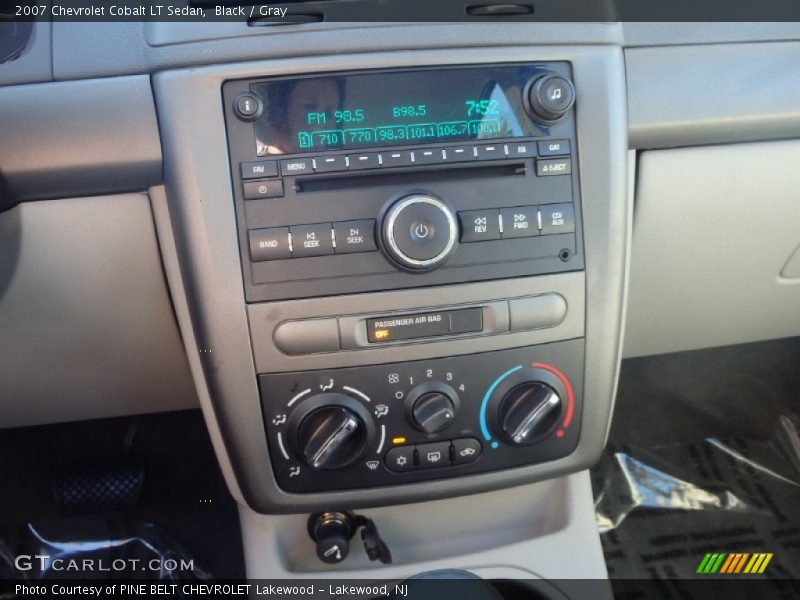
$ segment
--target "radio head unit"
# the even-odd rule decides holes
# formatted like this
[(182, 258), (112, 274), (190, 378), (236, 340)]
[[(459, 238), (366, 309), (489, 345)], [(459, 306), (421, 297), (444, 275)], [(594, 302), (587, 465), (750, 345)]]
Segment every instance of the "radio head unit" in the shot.
[(579, 270), (584, 266), (573, 104), (576, 96), (569, 63), (555, 62), (349, 73), (225, 82), (223, 93), (247, 301), (252, 302), (406, 288)]

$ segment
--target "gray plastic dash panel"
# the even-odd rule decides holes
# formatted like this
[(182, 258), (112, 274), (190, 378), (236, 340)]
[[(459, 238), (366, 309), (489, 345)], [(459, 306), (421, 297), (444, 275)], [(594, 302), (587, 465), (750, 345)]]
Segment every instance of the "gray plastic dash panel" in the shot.
[(628, 87), (630, 148), (648, 149), (748, 141), (792, 138), (800, 135), (800, 42), (714, 45), (626, 49), (625, 54)]
[(20, 201), (38, 199), (83, 196), (105, 193), (139, 191), (159, 183), (162, 178), (161, 150), (157, 120), (149, 79), (146, 75), (108, 79), (40, 84), (0, 88), (0, 171), (3, 175), (3, 186), (0, 190), (0, 210)]

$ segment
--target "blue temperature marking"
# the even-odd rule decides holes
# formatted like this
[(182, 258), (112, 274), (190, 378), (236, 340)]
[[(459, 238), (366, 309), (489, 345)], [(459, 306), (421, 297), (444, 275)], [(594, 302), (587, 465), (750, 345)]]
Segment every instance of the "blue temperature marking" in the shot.
[[(486, 441), (491, 441), (491, 435), (488, 429), (486, 418), (486, 411), (489, 399), (499, 384), (509, 375), (523, 368), (522, 364), (510, 369), (501, 375), (491, 384), (483, 398), (479, 415), (479, 420), (482, 433)], [(497, 448), (498, 446), (497, 442), (493, 442), (491, 445), (492, 448)]]

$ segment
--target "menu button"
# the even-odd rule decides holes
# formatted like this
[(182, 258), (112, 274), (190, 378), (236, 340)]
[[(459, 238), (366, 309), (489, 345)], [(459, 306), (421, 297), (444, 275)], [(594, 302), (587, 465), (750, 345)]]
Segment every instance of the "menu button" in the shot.
[(287, 159), (281, 161), (281, 170), (284, 175), (300, 175), (314, 172), (313, 171), (313, 163), (311, 158), (300, 158), (296, 159)]

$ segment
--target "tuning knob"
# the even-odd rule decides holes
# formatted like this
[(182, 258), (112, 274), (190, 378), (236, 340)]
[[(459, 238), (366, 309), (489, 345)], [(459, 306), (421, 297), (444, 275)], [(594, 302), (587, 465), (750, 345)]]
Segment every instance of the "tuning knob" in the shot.
[(416, 387), (409, 393), (406, 405), (407, 416), (413, 427), (427, 434), (437, 433), (445, 429), (454, 421), (459, 403), (458, 395), (451, 387), (445, 384), (436, 382), (429, 382)]
[(365, 447), (368, 435), (365, 415), (363, 409), (359, 410), (351, 397), (341, 394), (332, 393), (315, 396), (304, 402), (292, 416), (290, 427), (294, 432), (294, 449), (303, 459), (308, 466), (316, 470), (341, 468), (351, 463), (361, 455)]
[(534, 120), (549, 124), (559, 120), (569, 112), (575, 102), (575, 90), (571, 81), (565, 77), (552, 72), (547, 72), (533, 79), (527, 84), (523, 94), (525, 107), (530, 117)]
[(498, 413), (498, 424), (508, 442), (514, 445), (527, 445), (539, 441), (553, 430), (559, 420), (562, 409), (562, 402), (558, 393), (550, 386), (540, 381), (527, 381), (517, 385), (505, 394), (500, 402)]

